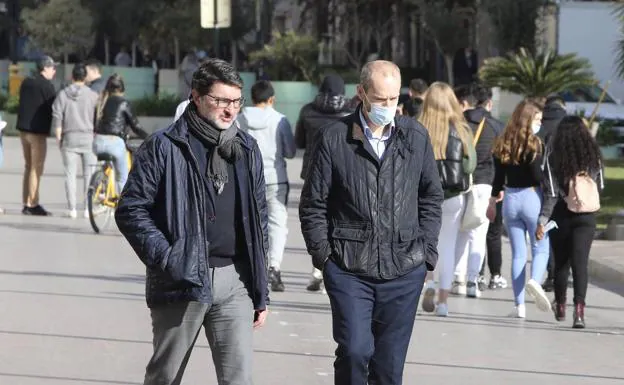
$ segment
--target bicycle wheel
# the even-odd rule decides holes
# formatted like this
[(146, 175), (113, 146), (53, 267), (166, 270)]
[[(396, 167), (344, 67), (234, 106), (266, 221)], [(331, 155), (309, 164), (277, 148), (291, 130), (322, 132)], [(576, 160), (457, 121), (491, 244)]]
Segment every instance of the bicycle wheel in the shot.
[(110, 197), (107, 196), (107, 190), (109, 178), (103, 170), (98, 170), (93, 175), (90, 182), (87, 196), (89, 219), (91, 226), (96, 233), (99, 233), (108, 227), (112, 219), (115, 209), (106, 203), (110, 201)]

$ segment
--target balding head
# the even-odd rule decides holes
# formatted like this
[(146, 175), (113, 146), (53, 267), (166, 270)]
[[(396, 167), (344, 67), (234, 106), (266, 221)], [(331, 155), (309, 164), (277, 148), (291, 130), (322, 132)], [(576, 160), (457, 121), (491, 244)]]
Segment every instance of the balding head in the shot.
[[(400, 69), (394, 63), (387, 61), (379, 60), (366, 63), (362, 69), (360, 80), (358, 87), (358, 95), (363, 102), (362, 112), (369, 125), (373, 127), (386, 126), (389, 115), (390, 121), (394, 116), (400, 95), (401, 81)], [(376, 116), (371, 117), (371, 112), (374, 106), (377, 112), (383, 113), (386, 118), (377, 120)]]
[(366, 63), (361, 70), (360, 81), (361, 86), (363, 87), (365, 91), (368, 91), (374, 79), (372, 78), (379, 78), (394, 77), (398, 78), (400, 84), (401, 75), (399, 67), (394, 63), (389, 61), (381, 60), (374, 60)]

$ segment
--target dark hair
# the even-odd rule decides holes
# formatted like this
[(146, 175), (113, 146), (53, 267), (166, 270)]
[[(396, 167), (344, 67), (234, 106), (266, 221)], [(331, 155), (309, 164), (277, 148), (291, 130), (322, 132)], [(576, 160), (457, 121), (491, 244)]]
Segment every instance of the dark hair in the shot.
[(219, 82), (242, 89), (243, 87), (243, 80), (232, 64), (220, 59), (212, 58), (201, 63), (199, 67), (194, 73), (192, 78), (191, 87), (192, 89), (197, 91), (201, 96), (208, 94), (215, 83)]
[(81, 82), (85, 80), (87, 74), (85, 65), (81, 63), (76, 63), (78, 64), (75, 64), (72, 70), (72, 78), (74, 81)]
[(454, 88), (454, 92), (457, 99), (460, 103), (466, 102), (469, 106), (474, 107), (476, 104), (476, 99), (474, 98), (471, 85), (462, 85)]
[(545, 104), (546, 106), (550, 105), (557, 104), (561, 106), (565, 106), (565, 101), (561, 95), (555, 94), (547, 97)]
[(417, 93), (422, 95), (423, 94), (427, 91), (428, 87), (428, 85), (423, 79), (415, 78), (410, 81), (409, 88), (413, 91)]
[(569, 182), (574, 176), (580, 172), (587, 172), (591, 175), (597, 174), (600, 169), (602, 162), (602, 158), (600, 149), (596, 141), (580, 116), (566, 116), (561, 121), (558, 126), (549, 146), (552, 155), (549, 159), (552, 172), (557, 178), (559, 185), (563, 187), (568, 186)]
[(125, 92), (125, 84), (123, 79), (119, 74), (115, 73), (108, 78), (104, 91), (109, 94), (116, 93), (121, 93)]
[(477, 106), (482, 106), (492, 99), (493, 96), (491, 88), (484, 86), (480, 84), (476, 84), (472, 87), (473, 95), (474, 99)]
[(251, 96), (253, 104), (257, 104), (266, 102), (275, 95), (274, 89), (269, 81), (265, 80), (259, 80), (252, 86), (251, 91)]
[(88, 67), (96, 68), (100, 73), (102, 65), (101, 62), (96, 59), (92, 58), (87, 60), (84, 63), (85, 66)]

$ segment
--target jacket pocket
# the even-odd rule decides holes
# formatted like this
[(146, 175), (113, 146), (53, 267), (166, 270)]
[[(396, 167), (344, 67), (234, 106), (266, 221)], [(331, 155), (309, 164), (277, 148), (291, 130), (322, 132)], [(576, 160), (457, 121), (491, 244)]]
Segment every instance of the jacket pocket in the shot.
[(422, 233), (420, 229), (416, 228), (412, 228), (410, 229), (400, 229), (399, 231), (398, 242), (395, 243), (393, 256), (394, 262), (398, 270), (402, 272), (408, 270), (424, 261), (424, 246)]
[(203, 286), (200, 271), (200, 256), (204, 256), (206, 245), (204, 237), (197, 235), (190, 235), (174, 241), (168, 254), (165, 271), (176, 286), (186, 286), (199, 287)]
[(335, 225), (332, 231), (331, 236), (332, 251), (337, 263), (342, 262), (345, 268), (353, 272), (366, 271), (368, 262), (364, 256), (365, 248), (372, 234), (372, 229), (369, 223), (363, 222), (340, 222)]

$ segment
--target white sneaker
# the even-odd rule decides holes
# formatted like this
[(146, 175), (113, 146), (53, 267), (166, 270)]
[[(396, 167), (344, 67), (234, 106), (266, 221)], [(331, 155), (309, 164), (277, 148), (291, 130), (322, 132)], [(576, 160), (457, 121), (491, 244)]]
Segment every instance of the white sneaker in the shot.
[(423, 292), (422, 305), (421, 303), (422, 308), (425, 312), (432, 313), (435, 309), (435, 301), (434, 303), (435, 295), (435, 282), (432, 280), (428, 280), (425, 284)]
[(505, 278), (500, 275), (496, 275), (491, 277), (489, 285), (489, 289), (493, 290), (500, 289), (504, 289), (508, 287), (508, 284)]
[(508, 316), (512, 318), (519, 318), (523, 319), (526, 318), (526, 308), (525, 304), (522, 304), (515, 306), (513, 310)]
[(468, 282), (466, 285), (466, 296), (470, 298), (477, 298), (481, 297), (482, 293), (478, 286), (479, 285), (475, 282)]
[(66, 214), (67, 217), (72, 219), (76, 219), (77, 217), (77, 212), (74, 208), (74, 210), (68, 210), (68, 212)]
[(451, 289), (450, 293), (456, 295), (466, 295), (467, 291), (466, 290), (466, 283), (464, 282), (458, 281), (454, 281)]
[(448, 315), (448, 305), (445, 303), (438, 303), (436, 309), (436, 315), (439, 317), (447, 317)]
[(525, 287), (526, 292), (533, 298), (535, 302), (537, 307), (542, 311), (547, 312), (551, 310), (551, 304), (545, 292), (542, 287), (538, 282), (531, 278), (527, 283)]

